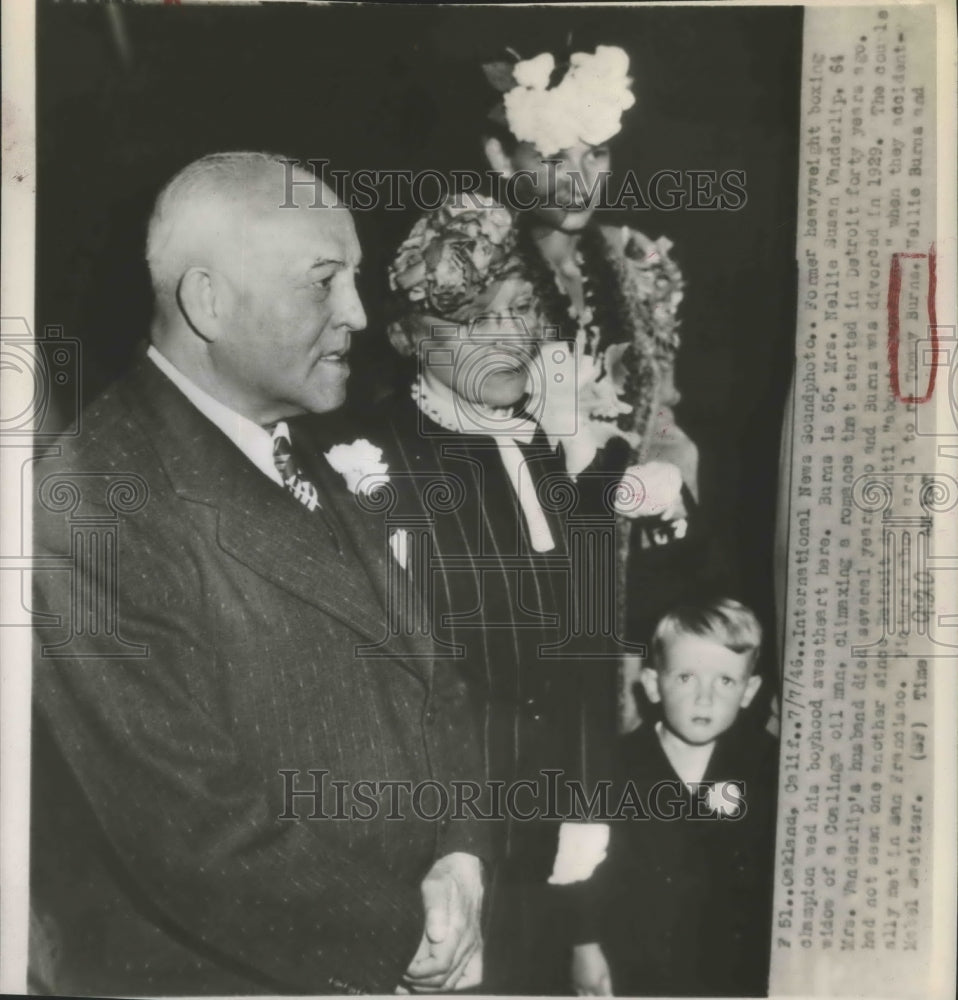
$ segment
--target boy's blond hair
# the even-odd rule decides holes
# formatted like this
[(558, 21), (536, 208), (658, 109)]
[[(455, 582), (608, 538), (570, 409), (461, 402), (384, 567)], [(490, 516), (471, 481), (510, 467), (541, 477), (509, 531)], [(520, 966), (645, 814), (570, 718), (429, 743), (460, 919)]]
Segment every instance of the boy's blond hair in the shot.
[(665, 614), (658, 623), (651, 639), (651, 662), (657, 671), (664, 667), (664, 651), (667, 641), (681, 635), (692, 635), (711, 640), (737, 653), (749, 653), (749, 672), (753, 672), (759, 656), (762, 639), (762, 628), (755, 614), (743, 604), (728, 597), (704, 603), (683, 605)]

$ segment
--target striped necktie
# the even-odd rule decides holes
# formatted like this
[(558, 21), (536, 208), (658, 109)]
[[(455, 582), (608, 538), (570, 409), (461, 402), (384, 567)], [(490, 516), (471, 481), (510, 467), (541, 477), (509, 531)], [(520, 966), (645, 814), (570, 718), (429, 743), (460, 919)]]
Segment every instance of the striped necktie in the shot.
[(272, 430), (273, 456), (275, 467), (279, 472), (288, 491), (311, 512), (321, 508), (316, 487), (311, 481), (304, 476), (293, 455), (289, 427), (285, 421), (279, 421)]

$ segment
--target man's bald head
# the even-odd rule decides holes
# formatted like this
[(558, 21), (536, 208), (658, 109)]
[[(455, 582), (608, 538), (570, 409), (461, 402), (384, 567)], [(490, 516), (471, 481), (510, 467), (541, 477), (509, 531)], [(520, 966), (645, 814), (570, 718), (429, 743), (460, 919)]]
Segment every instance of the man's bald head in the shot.
[(274, 213), (308, 207), (318, 203), (327, 206), (338, 204), (333, 192), (308, 169), (299, 166), (290, 158), (262, 152), (241, 151), (211, 154), (189, 164), (173, 177), (158, 196), (148, 227), (146, 257), (155, 294), (159, 298), (175, 294), (180, 277), (190, 266), (216, 264), (223, 253), (235, 253), (251, 220)]
[(183, 373), (215, 399), (262, 425), (299, 413), (325, 411), (340, 406), (344, 398), (351, 334), (365, 326), (366, 317), (354, 284), (361, 253), (351, 215), (309, 171), (294, 166), (294, 161), (263, 153), (240, 152), (209, 155), (189, 165), (172, 179), (158, 198), (148, 229), (147, 254), (156, 300), (150, 336), (154, 345)]

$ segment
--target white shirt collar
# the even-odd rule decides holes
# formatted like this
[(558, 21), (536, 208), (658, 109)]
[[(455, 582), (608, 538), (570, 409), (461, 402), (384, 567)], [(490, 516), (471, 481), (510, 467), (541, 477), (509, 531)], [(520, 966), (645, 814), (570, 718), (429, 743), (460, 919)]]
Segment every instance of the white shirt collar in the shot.
[(151, 344), (147, 351), (147, 356), (177, 387), (198, 410), (228, 437), (258, 469), (279, 485), (283, 485), (283, 480), (274, 463), (272, 436), (267, 430), (229, 408), (204, 391), (178, 369)]
[(512, 408), (495, 408), (462, 400), (448, 387), (437, 382), (429, 384), (420, 374), (411, 386), (411, 394), (418, 407), (425, 415), (444, 428), (457, 433), (490, 436), (494, 438), (531, 443), (538, 427), (531, 419), (515, 415)]
[(414, 382), (411, 389), (413, 399), (424, 414), (445, 429), (464, 434), (487, 435), (491, 432), (525, 519), (531, 545), (536, 552), (550, 552), (556, 547), (547, 518), (538, 500), (534, 483), (525, 457), (518, 446), (518, 442), (531, 443), (538, 427), (531, 419), (515, 416), (510, 408), (498, 409), (457, 401), (453, 390), (441, 384), (429, 385), (421, 375)]

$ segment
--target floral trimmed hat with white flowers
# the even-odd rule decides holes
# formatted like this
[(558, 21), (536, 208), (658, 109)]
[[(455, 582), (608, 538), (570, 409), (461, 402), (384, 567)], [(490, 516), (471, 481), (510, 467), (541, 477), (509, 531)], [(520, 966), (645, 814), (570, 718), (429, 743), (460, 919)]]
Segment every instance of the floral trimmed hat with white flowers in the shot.
[(521, 269), (521, 263), (515, 252), (516, 235), (509, 212), (489, 197), (471, 193), (451, 197), (438, 208), (423, 215), (398, 250), (388, 272), (390, 288), (396, 294), (400, 308), (458, 321), (468, 318), (469, 310), (481, 293), (495, 283), (517, 274)]
[(621, 47), (598, 45), (593, 53), (573, 51), (566, 61), (559, 62), (547, 51), (527, 60), (486, 62), (483, 68), (490, 83), (503, 94), (503, 102), (490, 115), (506, 126), (517, 140), (531, 143), (544, 158), (580, 142), (599, 146), (621, 131), (621, 115), (635, 104), (629, 74), (629, 57)]

